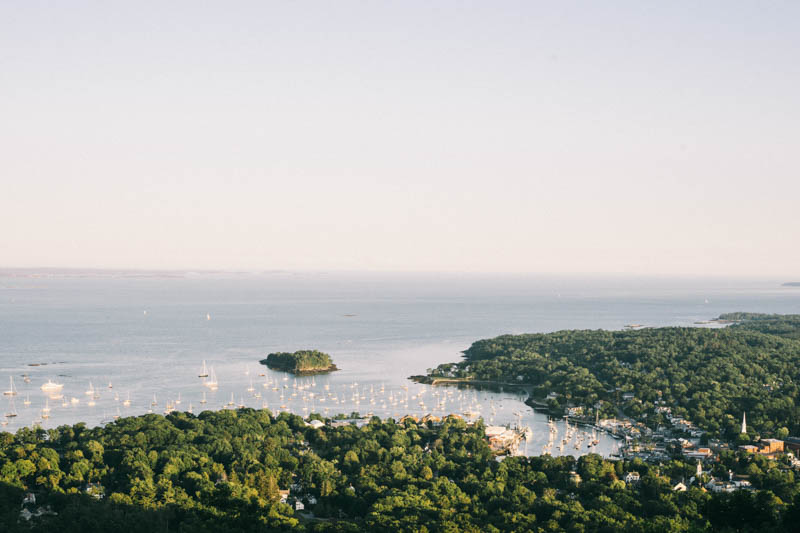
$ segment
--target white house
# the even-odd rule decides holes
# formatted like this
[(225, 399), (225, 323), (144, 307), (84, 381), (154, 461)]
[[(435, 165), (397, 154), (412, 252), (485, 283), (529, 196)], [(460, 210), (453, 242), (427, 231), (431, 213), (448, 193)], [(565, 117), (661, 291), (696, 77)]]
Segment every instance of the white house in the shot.
[(624, 479), (626, 483), (630, 484), (634, 483), (638, 483), (640, 480), (640, 474), (637, 472), (630, 472), (626, 474)]

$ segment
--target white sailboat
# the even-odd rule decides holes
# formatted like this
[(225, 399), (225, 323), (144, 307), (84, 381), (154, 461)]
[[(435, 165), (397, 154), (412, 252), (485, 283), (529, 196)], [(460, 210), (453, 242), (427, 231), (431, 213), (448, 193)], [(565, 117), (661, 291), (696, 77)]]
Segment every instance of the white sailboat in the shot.
[(203, 378), (207, 378), (209, 374), (208, 375), (208, 371), (205, 360), (203, 360), (202, 364), (202, 368), (200, 373), (197, 377)]
[(123, 406), (128, 407), (131, 405), (130, 394), (129, 390), (126, 398), (123, 402)]
[(17, 390), (15, 385), (14, 384), (13, 380), (13, 376), (9, 376), (10, 380), (10, 388), (2, 393), (7, 396), (16, 396), (17, 394)]
[(218, 384), (216, 376), (213, 367), (211, 367), (210, 372), (210, 377), (205, 380), (203, 384), (207, 387), (212, 390), (216, 390), (218, 388)]
[(17, 413), (13, 397), (9, 399), (9, 409), (7, 413), (6, 411), (5, 417), (8, 418), (12, 418), (18, 416)]
[(91, 381), (90, 380), (88, 390), (85, 391), (85, 395), (90, 396), (94, 396), (95, 394), (95, 390)]
[(204, 390), (202, 397), (202, 399), (200, 401), (201, 404), (206, 404), (207, 402), (206, 397), (206, 393)]

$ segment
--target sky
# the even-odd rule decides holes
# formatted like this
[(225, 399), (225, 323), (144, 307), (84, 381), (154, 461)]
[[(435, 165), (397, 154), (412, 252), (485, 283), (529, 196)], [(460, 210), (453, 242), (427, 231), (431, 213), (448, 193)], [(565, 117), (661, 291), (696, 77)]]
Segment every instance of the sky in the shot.
[(0, 4), (0, 267), (54, 267), (164, 269), (438, 271), (800, 277), (800, 130), (800, 3), (774, 1), (449, 2), (95, 1), (50, 2), (6, 0)]

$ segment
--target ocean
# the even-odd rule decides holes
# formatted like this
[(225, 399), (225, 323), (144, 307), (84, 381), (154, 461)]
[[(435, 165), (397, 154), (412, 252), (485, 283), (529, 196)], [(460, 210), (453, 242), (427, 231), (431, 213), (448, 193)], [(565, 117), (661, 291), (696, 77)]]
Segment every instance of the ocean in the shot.
[[(566, 329), (619, 329), (633, 323), (649, 326), (692, 325), (730, 311), (800, 313), (800, 287), (781, 287), (782, 280), (722, 280), (608, 277), (585, 278), (546, 276), (455, 274), (298, 273), (274, 272), (259, 274), (189, 274), (174, 277), (144, 276), (85, 276), (0, 277), (0, 389), (6, 390), (12, 377), (18, 396), (2, 398), (4, 413), (17, 412), (0, 431), (14, 431), (23, 426), (39, 425), (45, 428), (80, 422), (94, 425), (113, 422), (114, 418), (173, 409), (199, 411), (241, 405), (306, 414), (368, 413), (397, 418), (405, 414), (480, 413), (489, 424), (527, 424), (534, 432), (524, 451), (538, 455), (549, 438), (547, 417), (523, 405), (524, 394), (517, 391), (482, 391), (420, 385), (406, 379), (441, 363), (457, 361), (473, 341), (506, 333), (545, 332)], [(298, 378), (274, 372), (259, 363), (269, 352), (316, 349), (329, 353), (340, 370), (330, 374)], [(569, 445), (561, 453), (613, 453), (617, 442), (603, 435), (597, 448)], [(199, 375), (203, 361), (216, 372), (218, 390), (204, 386)], [(64, 385), (60, 395), (45, 395), (40, 386), (49, 380)], [(556, 424), (562, 436), (566, 430), (563, 420)]]

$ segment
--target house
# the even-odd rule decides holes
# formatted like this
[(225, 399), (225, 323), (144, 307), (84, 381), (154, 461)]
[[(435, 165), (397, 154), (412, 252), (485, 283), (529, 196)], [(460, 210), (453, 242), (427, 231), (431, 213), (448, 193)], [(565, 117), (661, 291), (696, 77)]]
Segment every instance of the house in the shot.
[(442, 421), (440, 417), (435, 416), (431, 414), (427, 414), (420, 419), (421, 423), (426, 424), (429, 422), (433, 424), (434, 425), (440, 425)]
[(551, 393), (548, 393), (545, 399), (549, 401), (550, 400), (556, 400), (559, 396), (559, 394), (553, 391), (549, 392)]
[(682, 482), (678, 483), (671, 488), (675, 492), (684, 492), (687, 490), (687, 486)]
[(570, 407), (566, 409), (567, 416), (572, 417), (579, 416), (583, 414), (583, 407)]
[(706, 485), (706, 489), (712, 492), (721, 493), (721, 492), (728, 493), (736, 491), (736, 485), (732, 482), (720, 480), (713, 477)]
[(84, 487), (84, 492), (89, 495), (97, 499), (103, 499), (105, 496), (105, 489), (101, 484), (97, 483), (87, 483)]
[(635, 394), (632, 392), (625, 392), (627, 393), (623, 393), (622, 396), (623, 401), (629, 401), (634, 399), (635, 398)]
[(570, 478), (570, 482), (576, 485), (579, 485), (582, 481), (582, 479), (580, 475), (575, 471), (571, 471), (569, 474)]
[(27, 504), (35, 505), (36, 503), (36, 499), (35, 494), (28, 492), (23, 499), (22, 504), (23, 506)]
[(308, 422), (307, 425), (310, 426), (315, 429), (319, 429), (325, 425), (322, 421), (314, 419)]
[(290, 493), (290, 490), (286, 489), (288, 490), (279, 490), (280, 502), (281, 503), (287, 503), (288, 498)]
[(626, 483), (631, 484), (638, 483), (640, 480), (640, 474), (637, 472), (630, 472), (625, 475), (624, 479)]
[(294, 504), (295, 511), (299, 511), (304, 510), (304, 505), (300, 500), (296, 500)]

